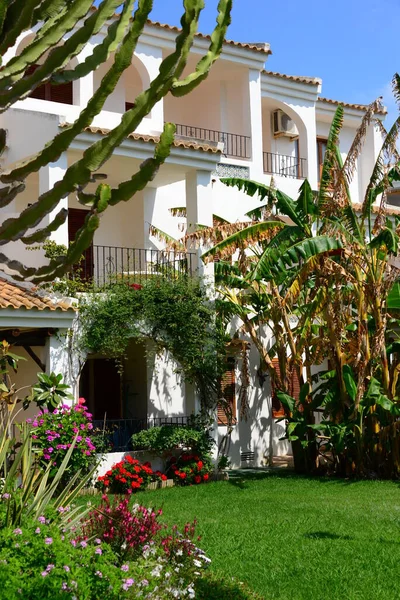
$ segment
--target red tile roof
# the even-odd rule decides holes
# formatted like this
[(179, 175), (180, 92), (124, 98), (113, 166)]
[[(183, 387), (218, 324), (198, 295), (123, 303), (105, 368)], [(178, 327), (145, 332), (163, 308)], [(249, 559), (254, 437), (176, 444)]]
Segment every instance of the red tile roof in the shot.
[(67, 302), (55, 298), (52, 298), (44, 292), (38, 290), (35, 286), (31, 285), (26, 287), (4, 279), (0, 277), (0, 308), (12, 308), (17, 309), (24, 308), (29, 310), (34, 309), (42, 311), (47, 309), (52, 311), (59, 310), (61, 311), (76, 310)]
[(322, 80), (316, 77), (298, 76), (284, 74), (277, 72), (262, 70), (262, 74), (266, 75), (280, 78), (297, 82), (302, 83), (313, 85), (318, 85), (322, 84)]
[[(339, 101), (322, 97), (318, 97), (318, 102), (321, 102), (336, 105), (342, 104), (345, 108), (351, 108), (357, 110), (364, 111), (365, 113), (366, 109), (367, 111), (368, 105), (356, 104)], [(382, 106), (381, 110), (377, 110), (378, 114), (387, 114), (387, 110), (386, 107)]]

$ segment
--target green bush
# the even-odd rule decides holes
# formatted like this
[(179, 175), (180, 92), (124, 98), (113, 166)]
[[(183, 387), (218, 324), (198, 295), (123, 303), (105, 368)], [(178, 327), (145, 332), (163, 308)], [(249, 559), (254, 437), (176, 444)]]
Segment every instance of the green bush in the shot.
[(143, 450), (152, 451), (158, 453), (168, 452), (177, 449), (190, 449), (202, 456), (209, 455), (214, 442), (207, 431), (189, 426), (183, 426), (166, 425), (158, 427), (154, 427), (140, 432), (132, 436), (132, 445), (135, 450)]

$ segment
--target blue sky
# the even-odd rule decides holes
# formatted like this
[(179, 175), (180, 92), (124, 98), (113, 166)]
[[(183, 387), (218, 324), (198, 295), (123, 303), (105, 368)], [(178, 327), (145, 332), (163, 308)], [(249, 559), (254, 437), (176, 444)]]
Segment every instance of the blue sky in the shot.
[[(390, 111), (386, 126), (396, 118), (396, 108), (392, 98), (390, 82), (395, 71), (400, 71), (400, 53), (399, 44), (400, 0), (287, 0), (279, 2), (275, 0), (234, 0), (232, 23), (228, 34), (229, 38), (239, 41), (270, 42), (273, 53), (267, 61), (267, 69), (289, 74), (315, 76), (323, 78), (322, 95), (333, 99), (366, 104), (382, 94)], [(152, 19), (178, 26), (182, 8), (182, 0), (154, 0)], [(206, 5), (200, 27), (201, 32), (209, 33), (213, 28), (218, 0), (205, 0)]]

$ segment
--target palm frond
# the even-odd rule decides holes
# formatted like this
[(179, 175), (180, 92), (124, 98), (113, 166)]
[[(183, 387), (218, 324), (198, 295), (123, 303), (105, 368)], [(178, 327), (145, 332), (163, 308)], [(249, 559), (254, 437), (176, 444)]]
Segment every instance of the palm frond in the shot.
[(202, 255), (202, 261), (209, 262), (217, 254), (222, 258), (232, 255), (237, 249), (244, 249), (250, 246), (254, 246), (264, 240), (275, 236), (278, 231), (285, 226), (282, 222), (273, 220), (249, 225), (246, 223), (246, 227), (242, 228), (218, 243), (212, 248)]
[(282, 230), (278, 232), (270, 242), (260, 258), (252, 274), (252, 279), (259, 281), (266, 278), (267, 280), (270, 276), (272, 267), (278, 260), (285, 250), (304, 237), (302, 229), (296, 226), (290, 226), (286, 225)]
[(297, 225), (303, 227), (304, 223), (296, 209), (296, 202), (286, 194), (276, 189), (272, 186), (267, 186), (251, 180), (236, 178), (222, 178), (221, 182), (230, 187), (234, 187), (252, 197), (256, 196), (257, 194), (262, 202), (266, 197), (269, 201), (267, 206), (271, 205), (275, 205), (279, 212), (287, 216)]
[(335, 172), (338, 166), (337, 161), (337, 150), (339, 139), (339, 135), (343, 125), (343, 120), (344, 110), (342, 105), (339, 105), (336, 110), (329, 133), (321, 176), (318, 203), (318, 209), (320, 214), (324, 214), (326, 212), (325, 207), (326, 204), (331, 204)]
[(171, 215), (175, 217), (179, 217), (186, 218), (187, 214), (187, 208), (185, 207), (172, 207), (174, 208), (169, 208), (169, 211)]
[(338, 239), (333, 238), (329, 236), (317, 236), (313, 238), (308, 238), (295, 244), (286, 250), (281, 256), (275, 265), (273, 265), (272, 270), (277, 273), (281, 272), (286, 273), (288, 268), (308, 260), (313, 257), (319, 256), (323, 254), (327, 254), (333, 251), (342, 250), (343, 248), (342, 242)]

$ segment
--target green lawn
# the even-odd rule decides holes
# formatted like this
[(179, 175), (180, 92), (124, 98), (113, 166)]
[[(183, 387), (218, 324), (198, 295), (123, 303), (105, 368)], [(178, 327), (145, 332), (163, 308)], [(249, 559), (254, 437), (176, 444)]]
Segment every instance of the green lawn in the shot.
[(383, 600), (400, 598), (400, 488), (398, 483), (373, 481), (350, 482), (337, 480), (307, 479), (293, 476), (261, 473), (245, 479), (237, 479), (194, 487), (165, 489), (136, 496), (137, 501), (163, 508), (165, 520), (171, 524), (175, 522), (181, 524), (196, 517), (199, 523), (198, 530), (202, 537), (201, 545), (212, 560), (212, 569), (245, 582), (267, 600)]

